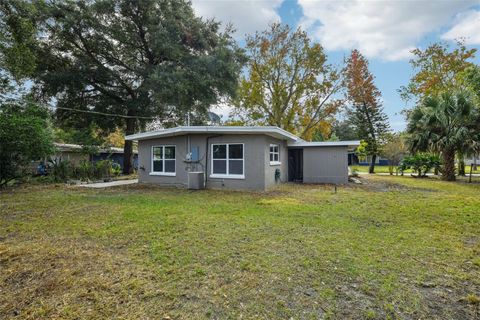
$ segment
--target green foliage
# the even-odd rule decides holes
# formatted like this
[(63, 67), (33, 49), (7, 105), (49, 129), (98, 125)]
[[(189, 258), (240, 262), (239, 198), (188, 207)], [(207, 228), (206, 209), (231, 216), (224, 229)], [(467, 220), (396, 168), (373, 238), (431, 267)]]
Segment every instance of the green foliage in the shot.
[(111, 168), (111, 173), (113, 176), (118, 177), (121, 173), (121, 166), (117, 163), (112, 163)]
[[(405, 139), (404, 135), (400, 133), (390, 133), (385, 137), (386, 143), (382, 146), (381, 155), (389, 160), (389, 173), (393, 176), (394, 169), (397, 168), (401, 160), (408, 152), (408, 148)], [(398, 170), (396, 173), (398, 174)]]
[(109, 179), (111, 176), (111, 170), (113, 162), (112, 160), (106, 159), (105, 160), (101, 160), (96, 162), (95, 165), (95, 174), (96, 178), (101, 179)]
[(422, 151), (432, 151), (441, 154), (443, 164), (442, 177), (446, 180), (455, 180), (455, 155), (456, 151), (465, 149), (466, 145), (475, 145), (478, 141), (478, 129), (480, 118), (478, 113), (473, 107), (470, 99), (468, 95), (464, 93), (456, 93), (446, 92), (439, 96), (426, 97), (418, 106), (411, 111), (408, 117), (408, 121), (407, 130), (410, 147), (413, 152)]
[(66, 183), (70, 179), (78, 179), (82, 181), (101, 180), (109, 180), (112, 176), (116, 177), (120, 175), (121, 171), (120, 165), (115, 163), (110, 159), (100, 160), (93, 164), (92, 162), (85, 160), (81, 160), (77, 166), (67, 160), (63, 160), (59, 158), (49, 160), (48, 175), (49, 173), (49, 182)]
[(345, 79), (345, 85), (347, 88), (346, 97), (349, 105), (348, 114), (348, 121), (355, 130), (357, 136), (366, 142), (364, 146), (365, 150), (365, 154), (371, 156), (372, 161), (369, 169), (369, 173), (374, 173), (375, 160), (378, 155), (385, 136), (390, 130), (387, 115), (384, 113), (381, 101), (381, 93), (374, 83), (375, 77), (370, 73), (368, 60), (357, 50), (353, 50), (350, 56), (346, 61), (346, 66), (344, 71)]
[(317, 130), (321, 130), (324, 136), (328, 136), (333, 118), (338, 109), (340, 101), (332, 96), (341, 89), (338, 73), (333, 66), (327, 63), (327, 57), (321, 45), (317, 43), (312, 43), (306, 32), (300, 29), (292, 30), (289, 26), (274, 23), (266, 30), (247, 37), (246, 46), (250, 60), (248, 64), (248, 74), (241, 80), (236, 103), (236, 115), (240, 116), (245, 123), (260, 125), (274, 125), (296, 134), (310, 141)]
[(81, 160), (79, 163), (78, 167), (75, 168), (75, 176), (82, 181), (88, 181), (94, 178), (95, 176), (95, 169), (91, 162), (86, 160)]
[(0, 187), (6, 184), (11, 180), (19, 178), (30, 172), (30, 167), (31, 161), (40, 159), (50, 155), (53, 150), (52, 136), (48, 120), (48, 113), (45, 109), (40, 107), (28, 100), (13, 102), (1, 102), (0, 108)]
[(63, 160), (60, 158), (56, 158), (58, 159), (50, 159), (48, 165), (49, 165), (48, 169), (49, 175), (50, 175), (53, 182), (62, 183), (66, 183), (72, 176), (73, 178), (74, 169), (72, 164), (67, 160)]
[(403, 172), (410, 169), (415, 173), (417, 173), (417, 177), (426, 177), (426, 174), (432, 169), (440, 169), (440, 158), (436, 155), (428, 153), (417, 153), (412, 156), (405, 156), (400, 163), (399, 169)]
[(55, 141), (61, 143), (74, 144), (78, 144), (84, 146), (100, 146), (103, 142), (103, 140), (99, 133), (101, 131), (98, 127), (92, 124), (90, 126), (82, 128), (77, 129), (69, 127), (61, 128), (63, 127), (58, 126), (54, 128), (54, 135)]
[(2, 76), (7, 68), (15, 79), (19, 80), (29, 76), (35, 70), (37, 62), (37, 58), (32, 48), (35, 42), (36, 27), (33, 20), (23, 15), (26, 11), (35, 14), (33, 7), (28, 1), (2, 1), (0, 4), (0, 11), (2, 14), (0, 21), (0, 61), (2, 69)]
[[(58, 108), (56, 114), (58, 121), (67, 127), (86, 128), (93, 123), (103, 130), (112, 132), (119, 126), (129, 135), (155, 117), (167, 126), (183, 123), (187, 112), (200, 116), (206, 114), (210, 105), (215, 104), (223, 96), (233, 96), (237, 90), (238, 76), (244, 61), (243, 54), (232, 37), (232, 29), (220, 30), (220, 24), (212, 20), (204, 20), (195, 16), (190, 2), (170, 0), (134, 1), (125, 0), (79, 1), (36, 1), (28, 2), (19, 0), (3, 2), (0, 10), (6, 21), (16, 20), (22, 23), (7, 23), (5, 32), (12, 35), (25, 34), (21, 37), (12, 36), (5, 39), (6, 44), (0, 47), (2, 54), (11, 57), (20, 56), (25, 52), (33, 54), (35, 60), (43, 62), (35, 64), (33, 70), (29, 69), (28, 75), (34, 82), (34, 87), (47, 96), (54, 97)], [(125, 141), (125, 158), (129, 159), (132, 152), (132, 141)], [(123, 117), (110, 116), (67, 110), (62, 108), (122, 115)], [(17, 74), (16, 63), (11, 62), (5, 66), (12, 74)], [(19, 52), (10, 52), (8, 48), (18, 47), (25, 43), (28, 38), (28, 48), (21, 48)], [(124, 168), (128, 173), (131, 169), (131, 161), (125, 161)]]
[(466, 85), (466, 89), (470, 91), (473, 97), (474, 96), (475, 97), (475, 101), (478, 109), (479, 107), (480, 109), (480, 66), (471, 66), (465, 69), (465, 70), (462, 75), (464, 81)]
[(356, 148), (355, 153), (356, 155), (361, 156), (367, 156), (368, 154), (368, 142), (364, 140), (361, 140), (360, 143), (360, 145)]
[(332, 128), (332, 135), (334, 135), (339, 138), (338, 139), (343, 141), (356, 140), (360, 140), (355, 128), (351, 121), (348, 118), (344, 120), (337, 120), (333, 123)]
[(462, 41), (458, 41), (456, 45), (452, 50), (447, 43), (435, 43), (431, 45), (424, 50), (418, 49), (412, 51), (414, 57), (409, 61), (415, 73), (410, 80), (409, 84), (399, 90), (402, 98), (406, 101), (414, 99), (417, 102), (428, 96), (434, 96), (439, 95), (446, 91), (453, 91), (462, 89), (464, 83), (463, 72), (473, 65), (472, 61), (477, 50), (476, 48), (468, 49)]

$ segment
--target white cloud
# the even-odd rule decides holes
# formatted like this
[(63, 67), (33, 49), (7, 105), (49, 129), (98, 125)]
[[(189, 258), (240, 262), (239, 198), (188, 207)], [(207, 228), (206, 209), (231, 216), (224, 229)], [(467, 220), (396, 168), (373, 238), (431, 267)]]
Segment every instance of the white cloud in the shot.
[(451, 21), (454, 15), (465, 10), (479, 2), (468, 0), (454, 1), (399, 1), (374, 0), (368, 1), (345, 1), (341, 0), (333, 1), (320, 1), (298, 0), (303, 10), (304, 16), (301, 24), (329, 50), (346, 50), (356, 48), (369, 57), (380, 58), (386, 60), (401, 60), (409, 57), (411, 49), (428, 33), (439, 30), (442, 26)]
[(441, 36), (442, 39), (449, 40), (453, 40), (461, 38), (465, 39), (466, 44), (471, 45), (480, 45), (480, 11), (472, 10), (466, 12), (458, 14), (455, 25), (448, 31)]
[(267, 28), (268, 24), (273, 22), (280, 21), (280, 17), (277, 11), (283, 0), (266, 0), (262, 1), (246, 0), (193, 0), (192, 3), (194, 9), (197, 14), (206, 18), (214, 18), (224, 24), (232, 23), (236, 30), (236, 37), (240, 39), (244, 38), (246, 34), (252, 34), (256, 31), (261, 31)]

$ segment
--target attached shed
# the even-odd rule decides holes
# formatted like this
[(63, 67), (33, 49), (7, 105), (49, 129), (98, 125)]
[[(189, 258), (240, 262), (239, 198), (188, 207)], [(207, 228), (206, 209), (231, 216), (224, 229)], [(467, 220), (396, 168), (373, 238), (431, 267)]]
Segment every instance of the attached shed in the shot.
[(295, 143), (289, 144), (289, 180), (294, 182), (313, 183), (321, 183), (344, 184), (348, 182), (348, 151), (355, 148), (359, 145), (358, 141), (319, 142), (312, 142), (300, 141)]

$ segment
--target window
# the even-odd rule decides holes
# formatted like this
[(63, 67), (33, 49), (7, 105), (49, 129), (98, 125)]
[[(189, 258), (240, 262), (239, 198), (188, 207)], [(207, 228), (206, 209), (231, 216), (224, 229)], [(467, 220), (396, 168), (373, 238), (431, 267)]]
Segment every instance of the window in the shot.
[(270, 144), (269, 154), (270, 158), (270, 164), (273, 165), (277, 165), (282, 163), (280, 163), (279, 150), (279, 145), (275, 144)]
[(175, 146), (171, 146), (165, 145), (167, 146), (152, 146), (152, 164), (151, 175), (162, 175), (175, 176), (175, 171), (176, 173), (175, 166), (176, 168), (175, 160), (176, 162), (175, 153)]
[(243, 144), (212, 144), (212, 172), (211, 177), (224, 178), (244, 178), (244, 161)]

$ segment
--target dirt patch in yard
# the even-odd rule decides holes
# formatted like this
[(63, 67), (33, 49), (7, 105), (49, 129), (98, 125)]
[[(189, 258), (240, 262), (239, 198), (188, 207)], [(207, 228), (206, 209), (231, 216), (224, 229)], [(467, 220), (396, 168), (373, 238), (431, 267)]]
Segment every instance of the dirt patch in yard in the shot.
[(406, 192), (410, 191), (431, 192), (436, 192), (436, 190), (427, 188), (413, 187), (408, 186), (400, 183), (398, 183), (384, 179), (380, 180), (366, 177), (360, 177), (356, 179), (361, 180), (362, 184), (355, 184), (351, 183), (347, 186), (354, 188), (366, 189), (367, 191), (378, 192)]
[[(162, 292), (157, 290), (152, 284), (155, 276), (128, 259), (128, 255), (89, 242), (62, 238), (31, 238), (21, 239), (15, 236), (15, 239), (4, 238), (0, 245), (0, 317), (7, 319), (41, 319), (64, 318), (78, 319), (95, 318), (109, 318), (114, 316), (118, 318), (162, 318)], [(153, 304), (152, 296), (156, 298)]]

